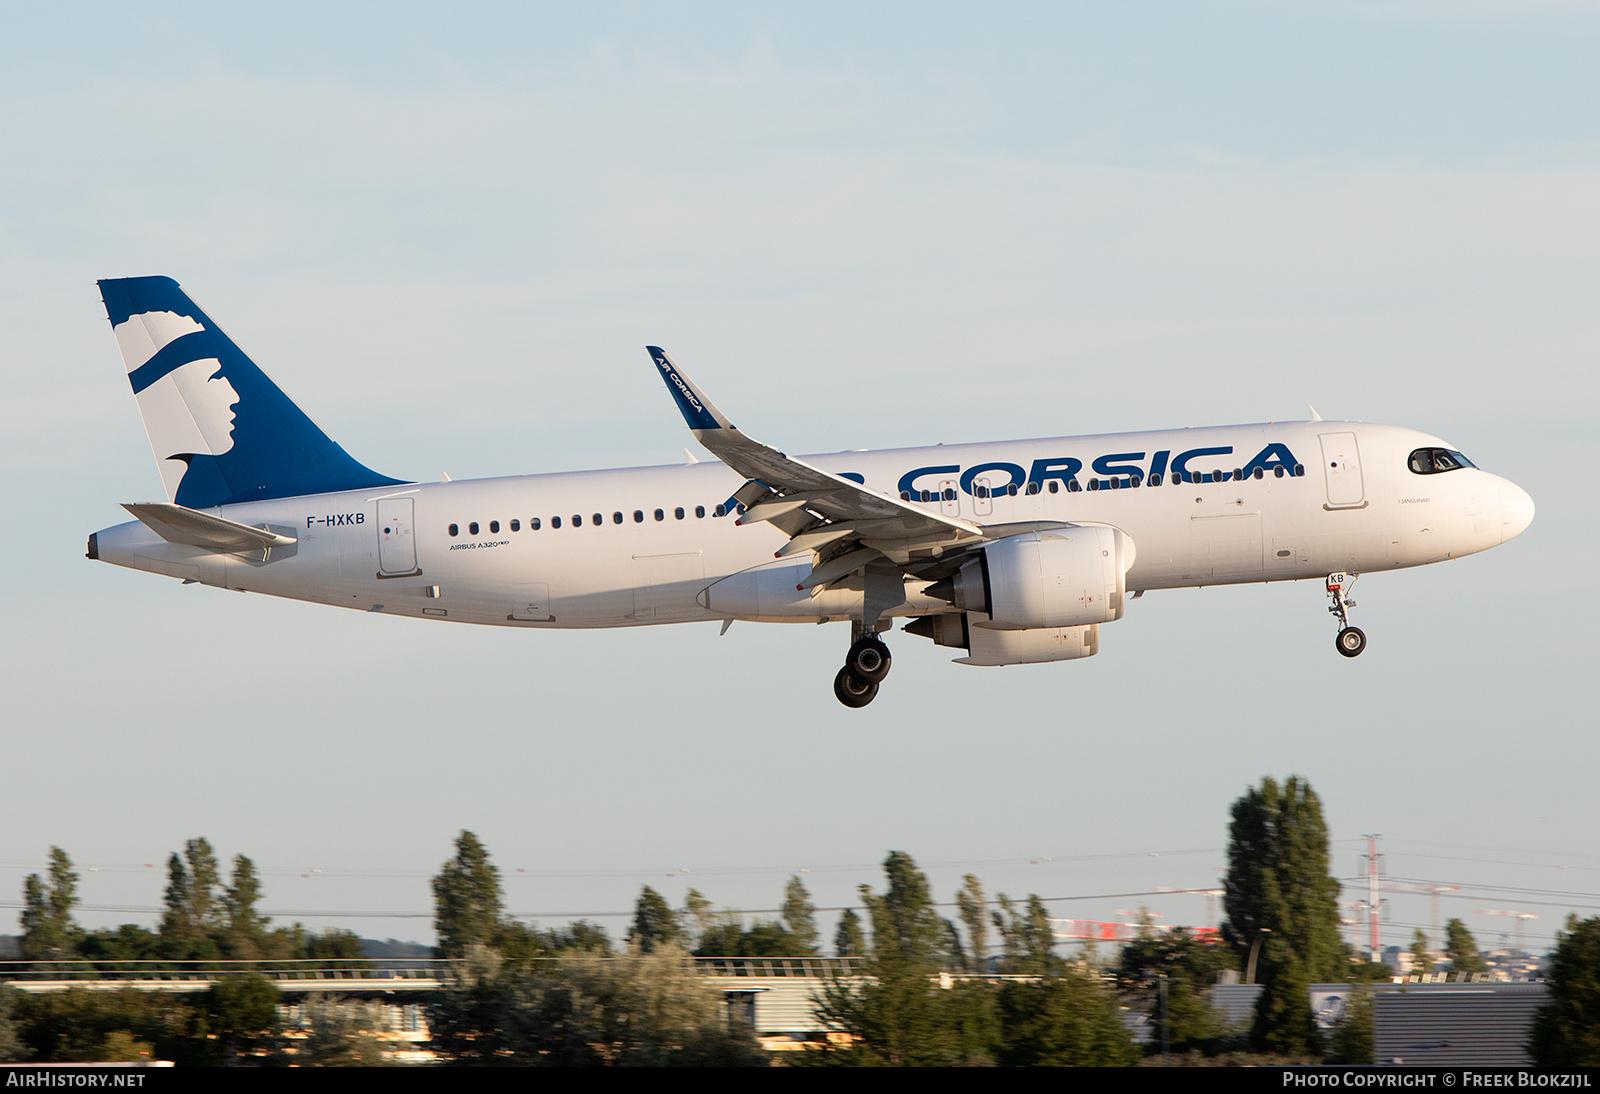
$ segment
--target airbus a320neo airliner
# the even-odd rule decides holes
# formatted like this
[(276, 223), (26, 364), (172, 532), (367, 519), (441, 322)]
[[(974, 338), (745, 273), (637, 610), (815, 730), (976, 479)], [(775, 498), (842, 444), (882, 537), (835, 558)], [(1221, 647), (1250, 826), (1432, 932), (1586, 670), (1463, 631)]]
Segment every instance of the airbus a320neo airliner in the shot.
[(706, 621), (850, 622), (852, 641), (833, 690), (851, 708), (871, 703), (892, 662), (881, 636), (899, 616), (906, 632), (964, 652), (957, 664), (995, 666), (1081, 659), (1099, 651), (1100, 630), (1149, 589), (1324, 578), (1343, 656), (1360, 655), (1367, 640), (1348, 620), (1348, 591), (1357, 573), (1419, 566), (1485, 550), (1519, 535), (1535, 515), (1530, 496), (1513, 483), (1477, 468), (1453, 444), (1407, 428), (1320, 420), (1059, 438), (791, 457), (742, 434), (656, 346), (647, 350), (694, 436), (719, 462), (432, 483), (389, 478), (356, 461), (317, 427), (171, 278), (143, 277), (98, 282), (166, 490), (167, 501), (123, 506), (137, 519), (94, 533), (87, 557), (199, 583), (400, 616), (534, 629), (595, 628)]

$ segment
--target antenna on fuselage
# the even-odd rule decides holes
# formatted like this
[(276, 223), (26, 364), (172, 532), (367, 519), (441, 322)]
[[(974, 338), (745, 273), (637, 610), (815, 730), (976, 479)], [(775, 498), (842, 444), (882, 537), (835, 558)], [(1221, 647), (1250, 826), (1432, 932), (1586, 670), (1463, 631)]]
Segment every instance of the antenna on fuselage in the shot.
[(1323, 420), (1322, 416), (1318, 413), (1314, 407), (1308, 404), (1309, 420), (1315, 422)]

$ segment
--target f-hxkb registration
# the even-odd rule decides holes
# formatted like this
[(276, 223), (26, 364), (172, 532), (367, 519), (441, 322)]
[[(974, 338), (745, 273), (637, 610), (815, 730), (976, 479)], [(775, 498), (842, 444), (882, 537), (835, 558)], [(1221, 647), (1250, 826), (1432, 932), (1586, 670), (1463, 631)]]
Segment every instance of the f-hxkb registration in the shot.
[(1348, 591), (1357, 573), (1424, 565), (1480, 551), (1508, 541), (1529, 526), (1535, 507), (1522, 488), (1477, 468), (1450, 443), (1406, 428), (1320, 420), (906, 449), (794, 458), (745, 436), (658, 347), (648, 352), (695, 438), (721, 462), (437, 483), (409, 482), (372, 472), (325, 435), (170, 278), (142, 277), (98, 283), (166, 489), (167, 501), (123, 506), (137, 519), (92, 534), (87, 557), (204, 584), (409, 617), (538, 629), (615, 627), (703, 621), (850, 622), (852, 641), (833, 690), (847, 707), (870, 703), (891, 666), (882, 635), (899, 616), (907, 632), (965, 652), (957, 664), (992, 666), (1071, 660), (1096, 654), (1101, 630), (1147, 590), (1323, 577), (1342, 655), (1358, 656), (1367, 640), (1348, 620)]

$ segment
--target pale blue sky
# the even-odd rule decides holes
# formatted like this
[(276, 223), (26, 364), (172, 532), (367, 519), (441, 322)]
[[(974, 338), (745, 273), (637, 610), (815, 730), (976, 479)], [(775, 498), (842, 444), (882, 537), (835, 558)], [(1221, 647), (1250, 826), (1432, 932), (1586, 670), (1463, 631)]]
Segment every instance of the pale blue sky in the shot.
[[(787, 874), (806, 868), (818, 904), (846, 904), (891, 847), (926, 861), (946, 897), (970, 867), (994, 889), (1059, 897), (1208, 885), (1218, 877), (1229, 803), (1264, 774), (1304, 774), (1325, 800), (1343, 876), (1355, 873), (1358, 835), (1381, 831), (1397, 877), (1594, 895), (1466, 892), (1443, 906), (1492, 939), (1487, 907), (1538, 912), (1529, 936), (1547, 938), (1570, 907), (1600, 911), (1592, 670), (1595, 362), (1600, 346), (1600, 10), (1595, 4), (1366, 4), (664, 5), (277, 6), (236, 15), (201, 5), (16, 10), (0, 43), (1, 462), (8, 508), (0, 901), (59, 843), (86, 867), (87, 903), (137, 909), (160, 902), (160, 861), (195, 834), (266, 868), (268, 910), (413, 912), (423, 919), (299, 917), (381, 936), (427, 939), (428, 879), (463, 826), (479, 832), (505, 870), (516, 912), (623, 911), (645, 881), (679, 902), (688, 883), (731, 907), (772, 907)], [(354, 456), (390, 475), (458, 477), (675, 461), (689, 440), (640, 347), (660, 343), (752, 434), (796, 452), (1264, 420), (1305, 414), (1405, 424), (1441, 435), (1532, 493), (1540, 515), (1514, 544), (1456, 563), (1366, 579), (1356, 594), (1369, 652), (1340, 660), (1316, 584), (1151, 594), (1105, 631), (1095, 660), (997, 671), (962, 668), (922, 639), (896, 638), (896, 672), (872, 708), (848, 713), (830, 695), (844, 628), (734, 626), (547, 635), (425, 625), (195, 587), (84, 561), (83, 539), (161, 489), (93, 280), (171, 274)], [(1204, 922), (1200, 898), (1148, 898), (1169, 922)], [(1426, 898), (1395, 895), (1393, 937), (1428, 919)], [(1130, 898), (1054, 904), (1061, 916), (1110, 919)], [(93, 926), (154, 917), (108, 910), (83, 916)]]

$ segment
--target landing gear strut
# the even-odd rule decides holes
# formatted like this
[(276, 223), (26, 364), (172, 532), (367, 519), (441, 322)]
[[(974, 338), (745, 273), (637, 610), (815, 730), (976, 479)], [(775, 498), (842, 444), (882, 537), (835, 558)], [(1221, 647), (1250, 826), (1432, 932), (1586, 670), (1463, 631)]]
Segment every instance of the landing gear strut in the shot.
[(1336, 639), (1336, 650), (1345, 657), (1356, 657), (1364, 650), (1367, 642), (1364, 632), (1349, 624), (1348, 610), (1356, 606), (1353, 600), (1348, 599), (1348, 594), (1359, 575), (1343, 572), (1336, 572), (1328, 575), (1326, 582), (1326, 591), (1332, 603), (1328, 610), (1337, 620), (1340, 626)]
[(892, 660), (888, 648), (875, 633), (863, 631), (857, 624), (858, 636), (850, 648), (845, 665), (836, 676), (834, 683), (835, 694), (841, 703), (852, 708), (864, 707), (875, 698), (879, 685), (889, 672)]

